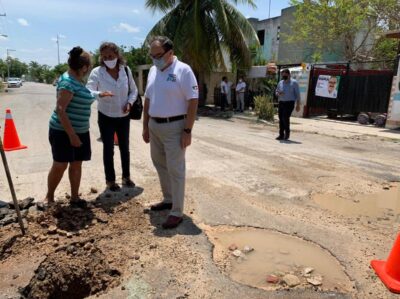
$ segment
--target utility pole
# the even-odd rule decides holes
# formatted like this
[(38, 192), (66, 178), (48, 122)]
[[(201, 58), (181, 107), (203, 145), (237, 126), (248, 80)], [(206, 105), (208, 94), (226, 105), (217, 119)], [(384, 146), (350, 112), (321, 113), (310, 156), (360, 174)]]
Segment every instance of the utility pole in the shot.
[(9, 59), (9, 52), (13, 51), (17, 51), (13, 49), (6, 49), (7, 53), (7, 59), (6, 57), (7, 61), (7, 68), (8, 76), (7, 78), (11, 77), (10, 76), (10, 65), (8, 57)]
[(57, 47), (58, 60), (58, 64), (60, 64), (60, 59), (59, 44), (59, 34), (57, 34), (57, 41), (56, 39)]
[(271, 0), (269, 0), (269, 5), (268, 16), (268, 20), (270, 18), (271, 4)]

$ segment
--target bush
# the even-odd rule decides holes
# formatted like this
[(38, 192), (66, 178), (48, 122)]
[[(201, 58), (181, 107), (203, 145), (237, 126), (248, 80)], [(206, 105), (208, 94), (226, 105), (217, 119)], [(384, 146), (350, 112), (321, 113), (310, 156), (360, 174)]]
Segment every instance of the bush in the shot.
[(255, 110), (259, 118), (265, 120), (273, 122), (274, 121), (275, 109), (273, 101), (272, 96), (271, 96), (264, 95), (254, 96)]

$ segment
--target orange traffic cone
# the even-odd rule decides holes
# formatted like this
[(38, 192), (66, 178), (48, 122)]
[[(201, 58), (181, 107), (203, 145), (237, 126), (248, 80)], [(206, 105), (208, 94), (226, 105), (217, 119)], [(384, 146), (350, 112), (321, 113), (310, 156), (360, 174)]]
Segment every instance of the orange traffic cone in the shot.
[(118, 140), (117, 134), (115, 132), (114, 134), (114, 145), (119, 145)]
[(371, 265), (374, 270), (379, 277), (389, 290), (394, 293), (400, 293), (400, 234), (399, 234), (392, 249), (387, 261), (381, 261), (375, 260), (371, 261)]
[(22, 149), (27, 148), (27, 146), (22, 145), (20, 142), (14, 122), (12, 118), (11, 111), (10, 109), (6, 109), (5, 129), (4, 130), (4, 150), (6, 151), (10, 151)]

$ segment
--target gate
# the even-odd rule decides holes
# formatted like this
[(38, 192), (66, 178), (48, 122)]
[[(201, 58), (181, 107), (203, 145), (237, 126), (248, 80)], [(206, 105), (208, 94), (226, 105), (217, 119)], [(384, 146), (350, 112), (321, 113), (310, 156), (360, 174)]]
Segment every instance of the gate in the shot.
[[(361, 112), (367, 112), (386, 113), (388, 109), (392, 82), (394, 71), (390, 70), (352, 70), (350, 62), (349, 63), (335, 64), (313, 65), (311, 71), (307, 104), (307, 109), (305, 109), (305, 116), (311, 116), (327, 114), (329, 116), (349, 114), (356, 115)], [(338, 84), (338, 88), (334, 91), (332, 87), (334, 84)], [(330, 87), (330, 94), (323, 90)]]

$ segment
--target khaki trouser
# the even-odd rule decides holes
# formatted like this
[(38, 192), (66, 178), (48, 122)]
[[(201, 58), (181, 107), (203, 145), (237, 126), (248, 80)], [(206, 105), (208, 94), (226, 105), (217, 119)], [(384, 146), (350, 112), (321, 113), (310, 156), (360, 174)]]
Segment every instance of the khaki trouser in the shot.
[(244, 109), (244, 93), (242, 92), (238, 92), (237, 95), (237, 110), (243, 111)]
[(185, 124), (185, 120), (180, 120), (168, 123), (158, 123), (150, 118), (149, 125), (150, 139), (151, 157), (154, 165), (158, 173), (162, 191), (164, 197), (163, 201), (173, 204), (170, 215), (181, 217), (183, 217), (185, 184), (185, 150), (181, 148), (181, 137)]

